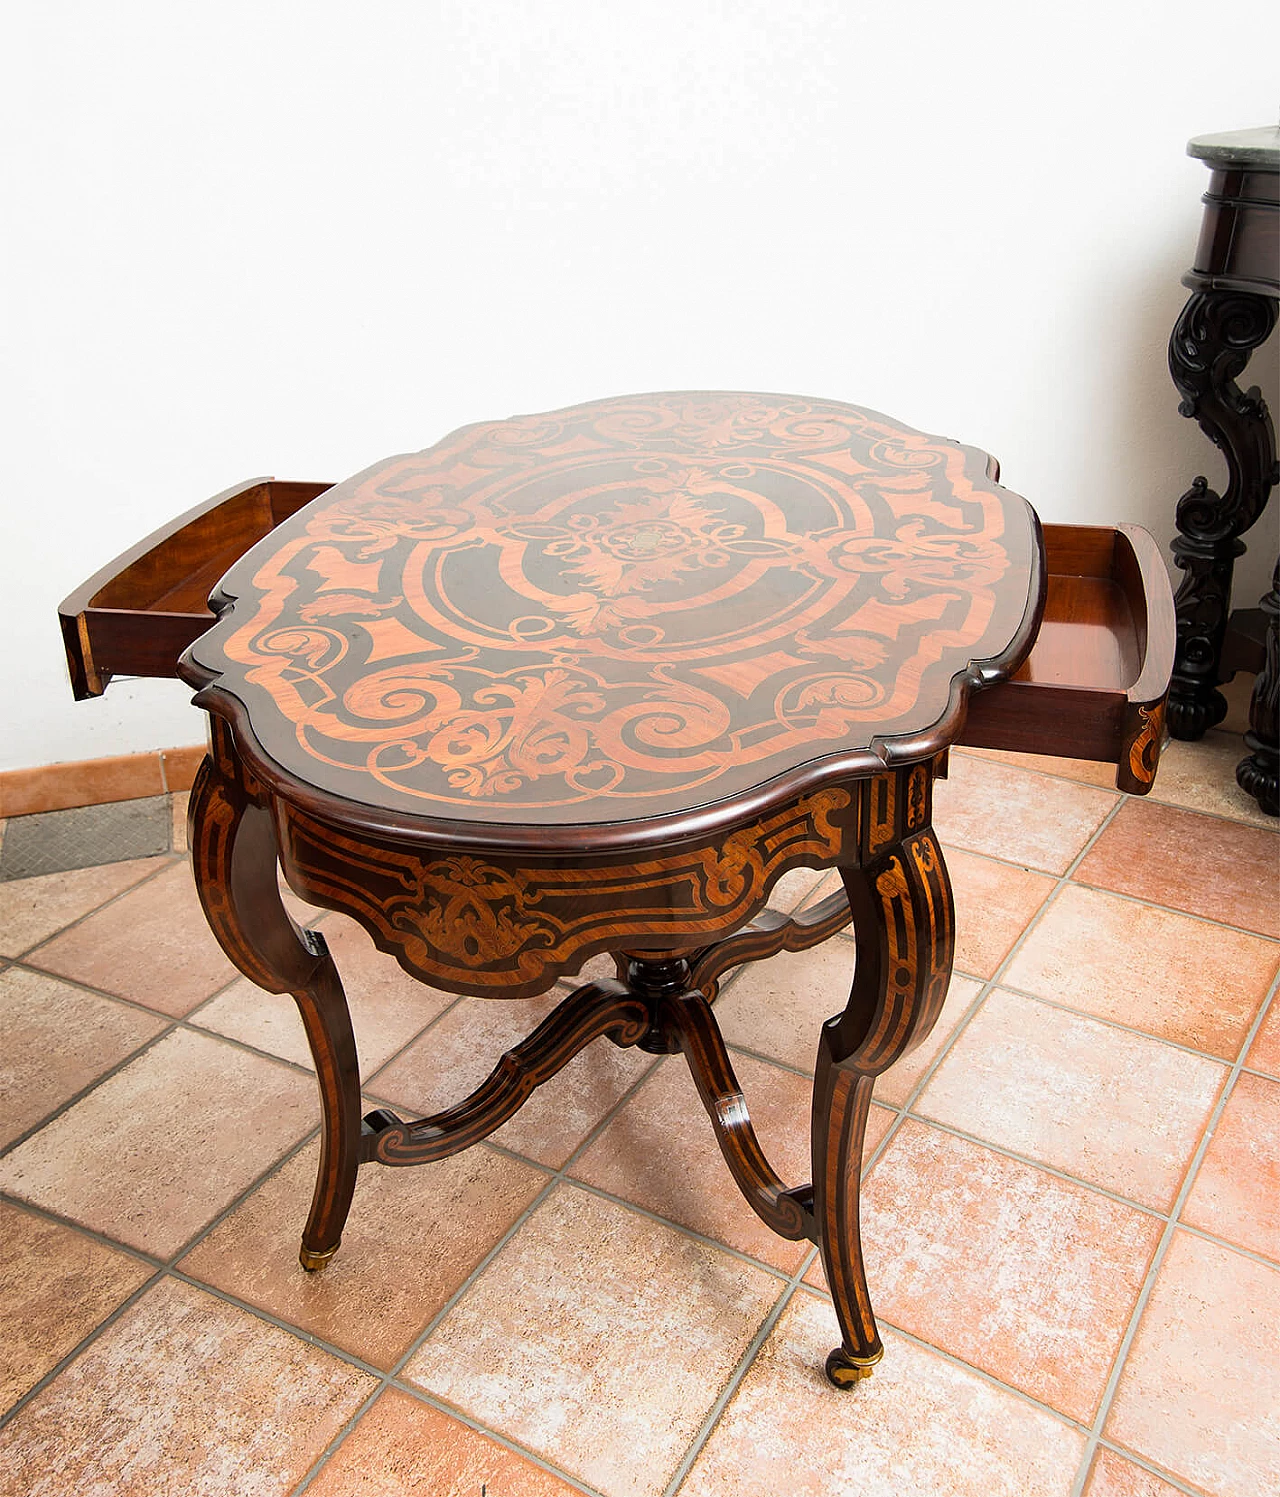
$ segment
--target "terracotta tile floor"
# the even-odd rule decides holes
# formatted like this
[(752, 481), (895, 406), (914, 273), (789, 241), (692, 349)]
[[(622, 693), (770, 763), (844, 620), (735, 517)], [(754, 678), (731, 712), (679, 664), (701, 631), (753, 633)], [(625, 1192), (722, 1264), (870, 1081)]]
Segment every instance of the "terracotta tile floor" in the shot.
[[(236, 976), (209, 940), (177, 854), (0, 885), (0, 1497), (45, 1493), (478, 1497), (806, 1497), (1000, 1497), (1273, 1497), (1280, 1488), (1280, 951), (1280, 831), (1222, 780), (1239, 746), (1221, 733), (1172, 751), (1170, 775), (1147, 803), (1120, 797), (1095, 765), (958, 752), (935, 818), (957, 886), (957, 971), (936, 1032), (878, 1086), (870, 1123), (863, 1234), (887, 1352), (873, 1379), (849, 1393), (830, 1388), (819, 1371), (837, 1330), (813, 1251), (765, 1232), (731, 1187), (680, 1060), (593, 1046), (488, 1143), (436, 1167), (363, 1171), (343, 1249), (324, 1275), (304, 1276), (294, 1257), (316, 1160), (314, 1080), (295, 1013)], [(554, 1002), (482, 1003), (415, 988), (340, 916), (322, 924), (349, 982), (369, 1105), (445, 1106)], [(843, 936), (729, 977), (718, 1007), (742, 1084), (782, 1173), (807, 1175), (807, 1103), (817, 1024), (842, 1005), (855, 947)], [(776, 905), (803, 907), (832, 889), (829, 876), (789, 877)]]

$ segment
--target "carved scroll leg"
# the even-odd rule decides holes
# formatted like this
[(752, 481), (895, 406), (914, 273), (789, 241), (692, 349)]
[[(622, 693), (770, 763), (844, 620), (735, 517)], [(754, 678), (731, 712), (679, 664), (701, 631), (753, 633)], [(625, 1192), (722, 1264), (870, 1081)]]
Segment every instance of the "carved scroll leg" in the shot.
[(1237, 767), (1236, 776), (1240, 787), (1254, 797), (1263, 811), (1273, 816), (1280, 814), (1280, 564), (1276, 565), (1270, 590), (1261, 600), (1261, 611), (1266, 620), (1263, 664), (1255, 683), (1250, 706), (1250, 726), (1244, 742), (1251, 752)]
[(190, 803), (189, 824), (195, 882), (209, 925), (229, 959), (255, 984), (272, 993), (290, 992), (299, 1008), (317, 1071), (323, 1114), (320, 1166), (309, 1217), (303, 1234), (300, 1261), (307, 1270), (321, 1269), (336, 1252), (353, 1194), (359, 1159), (361, 1130), (358, 1061), (346, 998), (336, 969), (322, 936), (299, 929), (284, 907), (278, 890), (274, 830), (269, 812), (248, 799), (242, 788), (206, 758), (197, 776)]
[(851, 994), (846, 1011), (825, 1023), (820, 1036), (812, 1117), (814, 1209), (819, 1247), (842, 1334), (842, 1345), (831, 1352), (825, 1369), (836, 1386), (850, 1386), (868, 1375), (883, 1353), (866, 1282), (860, 1234), (860, 1177), (864, 1137), (875, 1077), (925, 1038), (939, 1015), (949, 982), (954, 941), (953, 901), (945, 866), (931, 831), (926, 827), (892, 845), (865, 868), (842, 868), (857, 936), (857, 959)]
[(1277, 479), (1275, 435), (1267, 405), (1256, 388), (1243, 392), (1237, 384), (1254, 349), (1266, 340), (1277, 321), (1277, 303), (1269, 297), (1231, 290), (1195, 291), (1184, 307), (1171, 336), (1168, 353), (1170, 374), (1181, 396), (1180, 412), (1198, 423), (1227, 459), (1228, 484), (1220, 496), (1200, 476), (1178, 502), (1176, 513), (1177, 534), (1172, 545), (1175, 564), (1185, 573), (1176, 593), (1177, 643), (1168, 703), (1169, 729), (1175, 739), (1198, 739), (1225, 716), (1226, 700), (1217, 689), (1228, 622), (1234, 561), (1245, 549), (1239, 537), (1256, 522)]

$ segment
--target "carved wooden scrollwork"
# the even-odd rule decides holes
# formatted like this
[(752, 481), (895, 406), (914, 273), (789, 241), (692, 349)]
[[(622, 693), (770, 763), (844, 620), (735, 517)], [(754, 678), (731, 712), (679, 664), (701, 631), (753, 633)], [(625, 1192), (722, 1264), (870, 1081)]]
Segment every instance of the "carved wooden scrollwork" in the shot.
[(798, 952), (819, 944), (849, 924), (852, 918), (846, 893), (840, 889), (797, 916), (789, 917), (768, 909), (740, 931), (693, 956), (691, 985), (705, 994), (709, 1001), (714, 1001), (719, 979), (731, 969), (746, 962), (764, 959), (784, 952)]
[(1277, 320), (1277, 304), (1269, 298), (1243, 292), (1210, 290), (1193, 293), (1182, 311), (1169, 342), (1169, 371), (1182, 398), (1179, 409), (1185, 417), (1194, 418), (1227, 459), (1229, 479), (1221, 495), (1199, 476), (1178, 502), (1176, 520), (1179, 533), (1172, 546), (1176, 564), (1184, 573), (1175, 598), (1179, 637), (1167, 711), (1170, 731), (1177, 738), (1197, 738), (1224, 717), (1227, 703), (1216, 688), (1228, 618), (1234, 560), (1244, 549), (1238, 538), (1255, 523), (1277, 478), (1274, 427), (1259, 389), (1241, 390), (1236, 382), (1251, 354), (1269, 335)]
[(406, 1122), (382, 1111), (368, 1119), (377, 1125), (364, 1137), (364, 1158), (388, 1165), (407, 1166), (446, 1158), (482, 1140), (515, 1115), (534, 1090), (552, 1078), (588, 1044), (606, 1035), (622, 1046), (635, 1045), (650, 1029), (651, 1018), (648, 1006), (622, 983), (591, 983), (577, 990), (551, 1013), (528, 1038), (503, 1055), (494, 1071), (479, 1088), (456, 1106), (426, 1118)]
[(1263, 667), (1256, 681), (1250, 708), (1250, 726), (1244, 741), (1251, 753), (1237, 766), (1237, 784), (1257, 800), (1262, 810), (1272, 815), (1280, 814), (1280, 747), (1277, 743), (1277, 722), (1280, 717), (1280, 642), (1277, 637), (1280, 626), (1280, 563), (1274, 571), (1271, 588), (1261, 599), (1260, 609), (1267, 621), (1265, 634)]

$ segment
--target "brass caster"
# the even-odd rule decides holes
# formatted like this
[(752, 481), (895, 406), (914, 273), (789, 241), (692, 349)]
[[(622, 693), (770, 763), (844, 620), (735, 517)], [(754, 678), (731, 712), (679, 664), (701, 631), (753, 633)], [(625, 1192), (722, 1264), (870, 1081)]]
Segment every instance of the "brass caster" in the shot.
[(867, 1358), (854, 1358), (841, 1347), (833, 1350), (826, 1359), (825, 1370), (828, 1380), (837, 1388), (848, 1388), (871, 1376), (875, 1365), (883, 1357), (883, 1347)]
[(308, 1272), (316, 1272), (324, 1268), (330, 1261), (338, 1250), (339, 1243), (335, 1243), (334, 1246), (322, 1252), (313, 1252), (302, 1245), (299, 1254), (299, 1261), (304, 1270)]

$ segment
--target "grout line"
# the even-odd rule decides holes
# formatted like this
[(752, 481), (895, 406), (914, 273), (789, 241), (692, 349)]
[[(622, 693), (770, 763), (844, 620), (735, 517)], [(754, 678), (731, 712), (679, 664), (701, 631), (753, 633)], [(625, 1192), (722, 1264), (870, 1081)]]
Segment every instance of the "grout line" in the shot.
[(321, 1126), (317, 1124), (310, 1126), (295, 1143), (285, 1148), (280, 1155), (258, 1173), (249, 1184), (181, 1245), (165, 1262), (167, 1268), (174, 1269), (175, 1265), (226, 1222), (250, 1197), (280, 1173), (321, 1134)]
[(95, 1076), (79, 1089), (0, 1148), (0, 1159), (5, 1158), (45, 1128), (59, 1119), (104, 1083), (111, 1079), (133, 1062), (154, 1048), (171, 1034), (178, 1025), (171, 1022), (162, 1027), (155, 1035), (145, 1040), (117, 1062)]
[(1270, 1072), (1261, 1070), (1254, 1066), (1243, 1064), (1241, 1070), (1245, 1074), (1269, 1081), (1276, 1082), (1280, 1081), (1280, 1076), (1277, 1076), (1274, 1071)]
[[(119, 1307), (92, 1329), (61, 1362), (0, 1416), (0, 1428), (71, 1360), (89, 1347), (142, 1293), (170, 1275), (212, 1290), (213, 1286), (189, 1278), (174, 1266), (236, 1211), (248, 1196), (260, 1188), (318, 1135), (319, 1127), (311, 1127), (298, 1142), (288, 1148), (262, 1171), (203, 1227), (183, 1242), (173, 1254), (164, 1258), (90, 1227), (76, 1219), (62, 1215), (36, 1202), (5, 1192), (0, 1192), (0, 1199), (57, 1224), (113, 1250), (118, 1251), (154, 1267), (155, 1273)], [(328, 1346), (297, 1327), (285, 1328), (319, 1346)], [(222, 1296), (258, 1315), (256, 1307), (222, 1294)], [(350, 1355), (336, 1348), (341, 1357)]]
[(187, 1023), (193, 1015), (224, 994), (238, 982), (248, 980), (237, 970), (233, 970), (233, 975), (198, 1001), (182, 1015), (175, 1016), (136, 999), (96, 985), (82, 977), (66, 974), (39, 965), (31, 959), (37, 948), (31, 948), (24, 956), (11, 959), (15, 964), (30, 972), (88, 992), (147, 1014), (177, 1023)]
[[(790, 1271), (776, 1267), (727, 1243), (633, 1201), (600, 1188), (578, 1178), (567, 1178), (563, 1182), (566, 1186), (625, 1209), (630, 1212), (663, 1227), (674, 1230), (705, 1246), (715, 1249), (748, 1267), (755, 1269), (783, 1282), (788, 1282), (793, 1275)], [(804, 1256), (807, 1263), (810, 1254)]]
[(1031, 1155), (1025, 1154), (925, 1114), (903, 1108), (901, 1120), (917, 1122), (937, 1131), (973, 1144), (999, 1156), (1030, 1167), (1070, 1184), (1083, 1188), (1112, 1202), (1163, 1222), (1169, 1220), (1169, 1211), (1125, 1196), (1109, 1188)]
[[(1229, 1068), (1234, 1063), (1230, 1057), (1199, 1048), (1111, 1017), (1080, 1008), (1040, 993), (1005, 982), (1000, 984), (1002, 991), (1064, 1013), (1100, 1024), (1140, 1039), (1144, 1039), (1194, 1057)], [(1258, 1002), (1265, 1006), (1267, 988)]]
[(726, 1049), (731, 1053), (761, 1063), (767, 1064), (787, 1073), (806, 1080), (812, 1085), (815, 1070), (802, 1068), (761, 1051), (754, 1050), (743, 1044), (726, 1042)]
[(377, 1380), (379, 1385), (370, 1396), (376, 1396), (386, 1378), (386, 1373), (356, 1353), (309, 1331), (303, 1327), (288, 1321), (263, 1306), (247, 1300), (210, 1282), (193, 1277), (182, 1270), (171, 1265), (165, 1269), (164, 1277), (202, 1292), (275, 1328), (286, 1332), (296, 1339)]
[(58, 1226), (64, 1227), (105, 1247), (135, 1259), (159, 1272), (167, 1268), (166, 1260), (154, 1254), (110, 1236), (62, 1214), (35, 1201), (28, 1200), (9, 1191), (0, 1191), (0, 1201)]
[[(299, 1497), (314, 1481), (374, 1402), (390, 1389), (401, 1393), (458, 1422), (492, 1442), (519, 1456), (564, 1483), (584, 1497), (609, 1497), (605, 1493), (550, 1463), (533, 1449), (521, 1445), (510, 1436), (487, 1426), (473, 1416), (418, 1386), (398, 1379), (387, 1379), (365, 1402), (342, 1428), (291, 1492), (289, 1497)], [(423, 1497), (435, 1497), (434, 1493)]]
[[(504, 1149), (499, 1152), (534, 1167), (548, 1176), (542, 1188), (496, 1240), (435, 1314), (425, 1324), (403, 1354), (384, 1377), (386, 1384), (394, 1382), (423, 1344), (511, 1240), (525, 1225), (560, 1183), (569, 1183), (566, 1173), (607, 1126), (631, 1097), (658, 1067), (654, 1065), (648, 1067), (621, 1095), (571, 1153), (560, 1168), (555, 1170), (537, 1161)], [(481, 1140), (480, 1146), (488, 1147), (487, 1141)]]
[[(405, 1351), (385, 1370), (378, 1369), (379, 1386), (371, 1397), (370, 1402), (389, 1385), (399, 1385), (400, 1375), (427, 1338), (508, 1243), (525, 1224), (533, 1211), (546, 1200), (558, 1181), (558, 1175), (548, 1179), (529, 1204), (499, 1236), (453, 1293), (411, 1340)], [(300, 1489), (310, 1482), (363, 1413), (362, 1408), (337, 1435), (305, 1477)]]
[[(280, 1317), (268, 1309), (187, 1273), (176, 1265), (284, 1165), (311, 1142), (319, 1130), (313, 1130), (264, 1171), (196, 1235), (187, 1241), (167, 1260), (121, 1242), (29, 1201), (0, 1196), (18, 1207), (150, 1265), (155, 1271), (0, 1417), (1, 1428), (150, 1289), (165, 1279), (173, 1279), (206, 1293), (377, 1379), (377, 1386), (327, 1448), (322, 1458), (303, 1481), (308, 1483), (322, 1464), (381, 1392), (394, 1381), (392, 1375), (345, 1348)], [(397, 1387), (431, 1403), (558, 1477), (562, 1477), (590, 1497), (603, 1496), (551, 1465), (533, 1451), (527, 1451), (503, 1434), (451, 1409), (418, 1387), (395, 1382)]]
[(812, 1248), (804, 1257), (796, 1272), (786, 1281), (775, 1302), (756, 1331), (705, 1417), (699, 1429), (690, 1441), (661, 1497), (673, 1497), (712, 1435), (725, 1409), (736, 1393), (784, 1311), (792, 1299), (817, 1250)]
[(107, 1330), (125, 1315), (140, 1299), (164, 1278), (164, 1269), (158, 1268), (113, 1310), (87, 1332), (85, 1336), (36, 1382), (0, 1415), (0, 1430), (4, 1429), (12, 1420)]
[(167, 1271), (208, 1236), (242, 1205), (245, 1199), (268, 1181), (319, 1135), (320, 1127), (313, 1125), (297, 1142), (288, 1146), (261, 1171), (204, 1225), (187, 1238), (171, 1256), (164, 1257), (90, 1226), (76, 1218), (61, 1213), (36, 1201), (18, 1195), (10, 1191), (0, 1191), (0, 1200), (32, 1212), (47, 1220), (66, 1227), (107, 1247), (116, 1250)]
[(0, 1158), (5, 1157), (86, 1098), (89, 1094), (177, 1031), (185, 1031), (205, 1039), (223, 1043), (249, 1056), (275, 1063), (298, 1075), (316, 1079), (314, 1068), (251, 1045), (232, 1036), (189, 1022), (190, 1014), (204, 1007), (240, 979), (239, 974), (182, 1018), (176, 1018), (75, 979), (66, 979), (20, 962), (15, 968), (35, 975), (52, 979), (96, 997), (115, 1002), (162, 1022), (161, 1030), (141, 1043), (119, 1061), (103, 1071), (0, 1149)]
[[(417, 1385), (394, 1378), (387, 1386), (416, 1399), (501, 1445), (563, 1481), (587, 1497), (611, 1497), (602, 1489), (592, 1486), (584, 1479), (554, 1465), (531, 1447), (522, 1445), (511, 1436), (492, 1428), (457, 1406)], [(423, 1494), (423, 1497), (436, 1497), (436, 1494)]]
[(560, 1168), (551, 1173), (540, 1191), (496, 1241), (435, 1315), (426, 1324), (391, 1373), (396, 1377), (511, 1239), (523, 1228), (559, 1184), (567, 1182), (567, 1172), (585, 1149), (634, 1091), (632, 1086), (606, 1118), (570, 1156)]
[[(1083, 880), (1075, 881), (1073, 876), (1083, 857), (1120, 809), (1123, 799), (1112, 809), (1065, 872), (1061, 874), (1031, 864), (1002, 857), (947, 840), (935, 825), (945, 858), (953, 853), (961, 853), (1041, 878), (1054, 879), (1061, 883), (1071, 880), (1077, 887), (1092, 890), (1145, 907), (1193, 920), (1210, 927), (1248, 936), (1275, 944), (1279, 938), (1246, 926), (1232, 924), (1183, 908), (1149, 899), (1101, 884), (1093, 884)], [(1046, 904), (1055, 896), (1056, 890), (1046, 896)]]
[[(568, 1173), (620, 1112), (658, 1070), (665, 1057), (658, 1057), (656, 1062), (645, 1069), (587, 1133), (558, 1169), (550, 1172), (544, 1186), (487, 1251), (440, 1308), (419, 1331), (400, 1358), (382, 1378), (382, 1387), (397, 1386), (420, 1397), (425, 1393), (433, 1404), (492, 1437), (496, 1433), (424, 1390), (401, 1379), (404, 1369), (443, 1321), (559, 1185), (596, 1195), (689, 1237), (715, 1247), (776, 1278), (786, 1276), (716, 1240), (705, 1237), (630, 1202), (626, 1202), (570, 1177)], [(368, 1406), (367, 1403), (342, 1430), (296, 1490), (299, 1494), (309, 1484)], [(515, 1158), (546, 1172), (548, 1167), (516, 1153)], [(562, 1473), (535, 1456), (530, 1456), (558, 1476)], [(814, 1255), (810, 1253), (800, 1267), (802, 1274)], [(509, 1447), (526, 1454), (517, 1444)]]
[[(1255, 1016), (1236, 1061), (1232, 1066), (1190, 1160), (1113, 1360), (1112, 1367), (1090, 1430), (1090, 1435), (1071, 1497), (1081, 1497), (1093, 1456), (1111, 1410), (1125, 1363), (1187, 1201), (1190, 1196), (1201, 1164), (1242, 1069), (1243, 1056), (1247, 1053), (1262, 1022), (1269, 1003), (1263, 1003)], [(1271, 1001), (1280, 987), (1280, 976), (1271, 987)]]
[(600, 1489), (556, 1466), (530, 1447), (523, 1446), (511, 1437), (487, 1426), (470, 1415), (417, 1385), (397, 1380), (387, 1385), (454, 1419), (558, 1478), (586, 1497), (608, 1497)]
[[(868, 1160), (864, 1158), (862, 1173), (864, 1177), (873, 1165), (878, 1163), (908, 1118), (917, 1101), (935, 1074), (947, 1058), (992, 991), (999, 986), (1004, 973), (1012, 963), (1032, 931), (1036, 927), (1080, 863), (1117, 814), (1124, 797), (1120, 796), (1104, 816), (1053, 888), (1035, 910), (989, 978), (976, 979), (981, 985), (969, 1005), (898, 1109), (898, 1115), (888, 1128)], [(946, 850), (942, 857), (945, 865)]]
[[(150, 855), (137, 861), (155, 861), (161, 865), (140, 877), (115, 894), (86, 910), (51, 933), (45, 935), (9, 958), (14, 961), (21, 961), (34, 951), (73, 930), (93, 916), (100, 913), (128, 895), (157, 879), (184, 860), (183, 855), (167, 852)], [(41, 877), (59, 877), (58, 873)], [(64, 872), (75, 872), (81, 870), (67, 870)], [(95, 866), (111, 866), (104, 864)]]
[(1273, 944), (1280, 938), (1248, 926), (1231, 924), (1179, 906), (1160, 903), (1107, 885), (1091, 883), (1084, 879), (1075, 881), (1075, 887), (1090, 890), (1144, 907), (1183, 917), (1214, 929), (1247, 936)]
[(1157, 1477), (1188, 1497), (1205, 1497), (1204, 1490), (1188, 1485), (1188, 1480), (1160, 1467), (1148, 1458), (1108, 1440), (1098, 1439), (1096, 1449), (1105, 1449), (1119, 1455), (1142, 1470)]
[[(398, 1061), (448, 1015), (464, 1002), (468, 995), (459, 994), (436, 1015), (377, 1066), (363, 1085), (371, 1089), (376, 1078)], [(387, 1104), (393, 1107), (400, 1104)], [(385, 959), (394, 960), (393, 956)]]
[[(1278, 830), (1272, 817), (1264, 824), (1254, 819), (1259, 812), (1251, 813), (1244, 809), (1238, 814), (1222, 811), (1211, 811), (1169, 800), (1159, 795), (1160, 777), (1158, 770), (1152, 789), (1144, 796), (1135, 796), (1117, 790), (1115, 784), (1098, 785), (1092, 780), (1079, 778), (1042, 767), (1010, 762), (1003, 757), (989, 757), (1004, 755), (1002, 750), (978, 750), (968, 745), (951, 745), (951, 752), (962, 757), (972, 757), (1000, 765), (1007, 769), (1124, 796), (1144, 803), (1157, 804), (1235, 826), (1242, 826), (1262, 830)], [(1184, 740), (1197, 743), (1213, 737), (1221, 737), (1241, 743), (1245, 729), (1235, 732), (1218, 726), (1207, 730), (1200, 740)], [(1081, 762), (1102, 764), (1111, 762), (1099, 760)], [(1241, 757), (1246, 757), (1242, 748)]]
[(1269, 1257), (1258, 1249), (1254, 1249), (1180, 1219), (1176, 1224), (1180, 1231), (1213, 1245), (1235, 1253), (1273, 1271), (1280, 1271), (1280, 1257)]
[(385, 1392), (388, 1384), (380, 1378), (377, 1384), (356, 1408), (314, 1460), (304, 1475), (290, 1490), (290, 1497), (298, 1497), (308, 1488), (341, 1445)]
[[(929, 1066), (922, 1074), (900, 1107), (898, 1119), (890, 1127), (875, 1150), (872, 1162), (877, 1162), (903, 1124), (910, 1118), (1009, 1158), (1100, 1194), (1120, 1204), (1167, 1221), (1168, 1214), (1146, 1203), (1133, 1200), (1092, 1181), (1075, 1175), (1043, 1161), (914, 1110), (929, 1083), (991, 992), (1002, 985), (1002, 976), (1012, 963), (1035, 927), (1045, 915), (1075, 869), (1118, 812), (1121, 801), (1109, 811), (1050, 893), (1028, 922), (992, 975), (984, 984)], [(1264, 1001), (1255, 1017), (1254, 1028), (1259, 1024), (1267, 1006)], [(1229, 1067), (1220, 1057), (1204, 1056), (1222, 1066)], [(1247, 1053), (1247, 1043), (1242, 1047), (1241, 1054)], [(864, 1162), (864, 1174), (871, 1166)], [(1224, 1091), (1219, 1091), (1219, 1105)]]
[[(1159, 783), (1158, 770), (1155, 783), (1146, 796), (1134, 798), (1235, 827), (1242, 827), (1254, 830), (1277, 832), (1275, 818), (1269, 818), (1266, 822), (1260, 821), (1256, 817), (1265, 815), (1254, 801), (1255, 813), (1235, 815), (1220, 811), (1212, 811), (1159, 797), (1154, 792)], [(1249, 756), (1243, 750), (1243, 731), (1235, 737), (1242, 746), (1241, 759)]]
[[(896, 1104), (879, 1104), (895, 1106), (901, 1117), (904, 1117), (952, 1050), (985, 1001), (994, 983), (993, 979), (982, 984), (965, 1009), (931, 1061), (914, 1084), (903, 1101)], [(876, 1101), (873, 1086), (872, 1103)], [(890, 1130), (897, 1131), (897, 1124)]]
[[(951, 744), (949, 752), (958, 753), (960, 757), (971, 757), (998, 765), (1015, 774), (1035, 777), (1040, 779), (1063, 780), (1101, 794), (1109, 794), (1118, 800), (1126, 798), (1127, 792), (1119, 790), (1113, 781), (1107, 785), (1098, 785), (1088, 780), (1081, 780), (1053, 773), (1039, 766), (1034, 767), (1001, 759), (991, 759), (988, 754), (1005, 752), (1000, 750), (977, 752), (972, 751), (980, 747), (961, 744)], [(1085, 760), (1080, 762), (1111, 766), (1115, 761), (1108, 760)]]
[[(984, 1382), (1002, 1393), (1013, 1397), (1042, 1413), (1083, 1433), (1087, 1433), (1088, 1426), (1080, 1420), (1064, 1412), (1014, 1384), (1002, 1380), (978, 1365), (892, 1322), (878, 1317), (878, 1323), (898, 1337)], [(825, 1302), (829, 1302), (829, 1295), (808, 1284), (800, 1284), (799, 1288), (808, 1294), (814, 1295)]]
[[(655, 1076), (664, 1057), (658, 1057), (657, 1063), (646, 1068), (583, 1139), (558, 1170), (499, 1146), (485, 1144), (520, 1162), (550, 1173), (544, 1186), (470, 1272), (436, 1314), (424, 1326), (388, 1374), (381, 1374), (384, 1386), (394, 1386), (414, 1394), (531, 1459), (557, 1476), (566, 1475), (558, 1469), (426, 1390), (401, 1378), (405, 1367), (515, 1235), (526, 1225), (558, 1185), (588, 1194), (716, 1250), (793, 1288), (814, 1258), (813, 1249), (805, 1254), (795, 1274), (790, 1275), (725, 1243), (573, 1177), (568, 1172), (603, 1133), (626, 1104)], [(308, 1485), (346, 1432), (345, 1428), (303, 1482)], [(776, 1312), (756, 1339), (760, 1343), (776, 1318)], [(582, 1491), (594, 1494), (594, 1489), (575, 1481)]]

